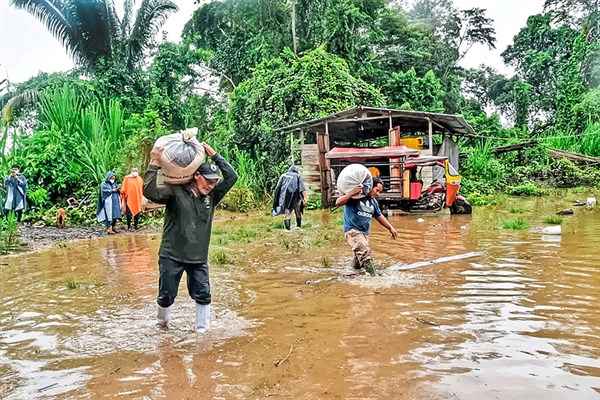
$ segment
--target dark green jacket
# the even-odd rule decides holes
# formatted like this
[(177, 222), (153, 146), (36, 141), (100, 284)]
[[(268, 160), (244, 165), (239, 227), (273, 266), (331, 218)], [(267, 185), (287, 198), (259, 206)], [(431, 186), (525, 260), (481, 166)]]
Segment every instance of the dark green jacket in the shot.
[(184, 263), (200, 263), (207, 262), (213, 217), (215, 208), (237, 181), (237, 175), (229, 163), (222, 156), (216, 155), (212, 158), (222, 172), (223, 180), (206, 196), (194, 194), (189, 185), (165, 185), (157, 188), (157, 174), (159, 167), (151, 164), (145, 174), (143, 194), (147, 199), (157, 203), (166, 205), (162, 241), (159, 252), (160, 256)]

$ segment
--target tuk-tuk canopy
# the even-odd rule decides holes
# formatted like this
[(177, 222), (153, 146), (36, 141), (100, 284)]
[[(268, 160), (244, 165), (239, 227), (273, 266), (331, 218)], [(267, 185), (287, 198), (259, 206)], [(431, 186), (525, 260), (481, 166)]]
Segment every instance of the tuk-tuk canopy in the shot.
[(355, 148), (335, 147), (325, 154), (326, 159), (345, 159), (356, 158), (360, 159), (379, 158), (395, 158), (413, 155), (419, 155), (421, 151), (409, 148), (403, 145), (397, 146), (389, 146), (374, 148)]

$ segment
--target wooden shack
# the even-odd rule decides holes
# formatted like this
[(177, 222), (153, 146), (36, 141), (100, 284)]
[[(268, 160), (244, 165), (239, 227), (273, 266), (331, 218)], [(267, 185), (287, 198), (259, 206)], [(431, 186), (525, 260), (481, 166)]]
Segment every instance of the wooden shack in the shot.
[[(321, 194), (323, 207), (330, 205), (334, 197), (332, 181), (334, 177), (330, 162), (324, 155), (333, 147), (374, 147), (403, 145), (420, 151), (422, 155), (438, 155), (437, 148), (445, 137), (458, 142), (458, 138), (475, 135), (474, 130), (461, 115), (453, 115), (427, 112), (359, 106), (324, 117), (291, 125), (277, 130), (290, 133), (292, 160), (301, 165), (301, 173), (310, 190)], [(395, 166), (390, 162), (390, 175), (399, 174)], [(457, 157), (454, 166), (458, 171), (458, 162)]]

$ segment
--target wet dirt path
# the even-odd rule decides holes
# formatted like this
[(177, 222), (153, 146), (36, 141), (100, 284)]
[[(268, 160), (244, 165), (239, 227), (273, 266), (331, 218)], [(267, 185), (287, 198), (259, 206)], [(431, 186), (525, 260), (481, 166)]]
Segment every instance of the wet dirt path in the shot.
[[(67, 244), (62, 248), (0, 259), (0, 398), (15, 399), (49, 398), (62, 399), (254, 399), (277, 398), (318, 399), (499, 399), (528, 398), (561, 399), (598, 399), (600, 395), (600, 211), (575, 210), (575, 216), (565, 217), (562, 236), (542, 236), (543, 218), (568, 205), (571, 198), (518, 200), (519, 214), (514, 202), (491, 208), (477, 208), (473, 216), (427, 216), (421, 224), (415, 216), (391, 217), (401, 236), (395, 243), (375, 221), (371, 239), (380, 269), (399, 262), (408, 263), (477, 251), (482, 256), (386, 274), (378, 278), (362, 277), (306, 285), (307, 280), (349, 273), (350, 252), (342, 238), (339, 214), (310, 213), (305, 230), (286, 233), (279, 228), (281, 221), (262, 216), (221, 216), (215, 225), (211, 254), (211, 275), (213, 295), (213, 327), (207, 335), (193, 334), (193, 304), (182, 281), (170, 329), (159, 329), (154, 322), (159, 237), (155, 235), (126, 235)], [(521, 218), (532, 222), (525, 231), (499, 230), (500, 220)]]

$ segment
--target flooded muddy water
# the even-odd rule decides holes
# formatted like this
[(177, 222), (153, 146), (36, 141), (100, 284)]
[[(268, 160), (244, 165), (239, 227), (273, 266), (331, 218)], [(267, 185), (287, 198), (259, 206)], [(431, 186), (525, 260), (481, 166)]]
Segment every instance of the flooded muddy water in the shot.
[[(370, 239), (381, 277), (351, 276), (351, 252), (343, 240), (340, 213), (310, 212), (305, 229), (283, 233), (280, 220), (262, 216), (221, 215), (215, 223), (211, 251), (211, 279), (213, 295), (213, 325), (206, 335), (193, 333), (194, 306), (183, 281), (174, 308), (172, 325), (167, 329), (155, 326), (155, 299), (157, 287), (157, 252), (161, 237), (154, 235), (123, 235), (73, 243), (40, 252), (0, 258), (0, 399), (261, 399), (268, 398), (331, 399), (600, 399), (600, 210), (575, 209), (575, 215), (564, 217), (561, 236), (542, 235), (543, 219), (570, 205), (570, 196), (561, 201), (554, 198), (511, 200), (500, 206), (475, 209), (472, 216), (422, 216), (391, 216), (400, 237), (394, 242), (375, 221)], [(478, 256), (433, 264), (404, 271), (385, 268), (476, 252)], [(502, 230), (502, 220), (529, 220), (526, 230)]]

